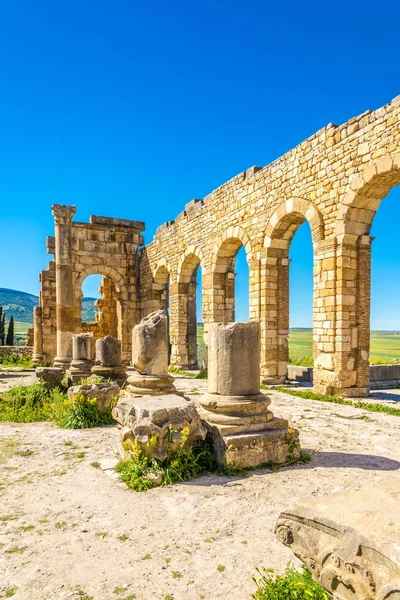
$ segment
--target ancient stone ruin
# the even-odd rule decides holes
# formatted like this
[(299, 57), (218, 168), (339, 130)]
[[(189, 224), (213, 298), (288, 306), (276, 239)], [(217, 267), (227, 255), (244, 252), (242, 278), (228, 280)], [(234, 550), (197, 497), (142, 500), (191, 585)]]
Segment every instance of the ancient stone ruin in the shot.
[(203, 315), (206, 344), (210, 323), (234, 321), (234, 276), (235, 256), (242, 245), (246, 250), (250, 276), (250, 320), (261, 323), (261, 375), (265, 382), (282, 382), (287, 374), (289, 321), (288, 284), (290, 243), (299, 226), (307, 220), (311, 228), (314, 252), (314, 386), (317, 391), (356, 396), (365, 395), (369, 389), (369, 344), (371, 223), (381, 201), (400, 180), (399, 126), (400, 101), (400, 96), (376, 111), (368, 111), (340, 126), (331, 123), (266, 167), (253, 167), (239, 174), (203, 199), (191, 200), (177, 217), (159, 227), (153, 241), (142, 249), (144, 223), (93, 216), (88, 224), (71, 221), (76, 207), (54, 205), (55, 233), (47, 242), (48, 251), (55, 258), (40, 275), (41, 287), (40, 307), (35, 312), (35, 358), (68, 368), (72, 358), (72, 334), (82, 332), (81, 309), (81, 285), (88, 275), (98, 273), (104, 276), (103, 293), (100, 309), (103, 335), (112, 335), (121, 340), (123, 361), (129, 363), (131, 355), (131, 329), (145, 316), (169, 304), (170, 363), (185, 368), (196, 367), (196, 271), (202, 265)]

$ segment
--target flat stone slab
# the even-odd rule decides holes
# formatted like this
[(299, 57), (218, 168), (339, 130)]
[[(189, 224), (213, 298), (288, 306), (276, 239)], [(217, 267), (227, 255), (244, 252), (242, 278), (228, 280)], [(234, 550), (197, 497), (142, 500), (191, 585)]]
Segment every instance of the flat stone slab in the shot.
[(291, 548), (294, 553), (312, 572), (315, 579), (337, 600), (400, 600), (400, 474), (380, 480), (374, 485), (355, 492), (348, 493), (344, 492), (327, 497), (321, 497), (299, 501), (296, 506), (281, 513), (276, 524), (276, 535), (280, 541)]

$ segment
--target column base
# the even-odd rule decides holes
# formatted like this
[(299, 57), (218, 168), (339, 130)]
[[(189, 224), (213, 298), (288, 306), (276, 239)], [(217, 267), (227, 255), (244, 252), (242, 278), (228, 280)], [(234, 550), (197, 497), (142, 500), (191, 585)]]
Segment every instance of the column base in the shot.
[(262, 431), (254, 432), (248, 432), (224, 435), (221, 427), (205, 423), (208, 433), (212, 440), (214, 450), (218, 464), (223, 465), (229, 465), (236, 468), (252, 468), (266, 466), (270, 464), (284, 464), (300, 456), (299, 434), (297, 430), (288, 428), (287, 420), (274, 418), (265, 424)]
[(71, 363), (72, 359), (71, 357), (55, 357), (53, 364), (54, 367), (62, 368), (65, 372), (68, 369)]
[(261, 383), (267, 385), (280, 385), (285, 383), (287, 379), (287, 378), (286, 374), (285, 376), (261, 376)]

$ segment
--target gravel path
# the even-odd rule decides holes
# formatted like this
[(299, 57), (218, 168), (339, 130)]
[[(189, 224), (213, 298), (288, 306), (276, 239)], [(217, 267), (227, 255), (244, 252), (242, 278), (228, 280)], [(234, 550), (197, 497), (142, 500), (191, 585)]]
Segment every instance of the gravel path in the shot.
[[(300, 431), (302, 446), (317, 451), (311, 463), (275, 471), (260, 470), (244, 478), (209, 476), (179, 485), (151, 490), (143, 494), (132, 492), (95, 466), (100, 460), (114, 456), (118, 448), (118, 430), (115, 426), (83, 431), (65, 431), (49, 423), (23, 424), (0, 423), (0, 598), (4, 598), (9, 588), (17, 588), (13, 598), (28, 600), (52, 600), (87, 597), (96, 600), (201, 600), (221, 599), (246, 600), (256, 589), (252, 580), (256, 565), (282, 570), (293, 557), (290, 551), (275, 539), (273, 531), (279, 512), (302, 497), (323, 496), (336, 491), (359, 489), (399, 468), (400, 419), (347, 406), (325, 404), (272, 392), (272, 409), (276, 415), (288, 418)], [(205, 392), (207, 382), (177, 377), (177, 387), (194, 397)]]

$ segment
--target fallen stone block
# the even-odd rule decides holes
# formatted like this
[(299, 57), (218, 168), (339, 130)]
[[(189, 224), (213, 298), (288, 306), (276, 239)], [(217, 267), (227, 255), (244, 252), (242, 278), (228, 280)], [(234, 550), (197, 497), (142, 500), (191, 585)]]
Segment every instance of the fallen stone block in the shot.
[(374, 485), (355, 492), (344, 492), (327, 497), (321, 497), (303, 500), (280, 514), (276, 526), (275, 533), (279, 540), (291, 549), (313, 574), (313, 578), (336, 600), (400, 600), (400, 475), (395, 475), (381, 480)]

